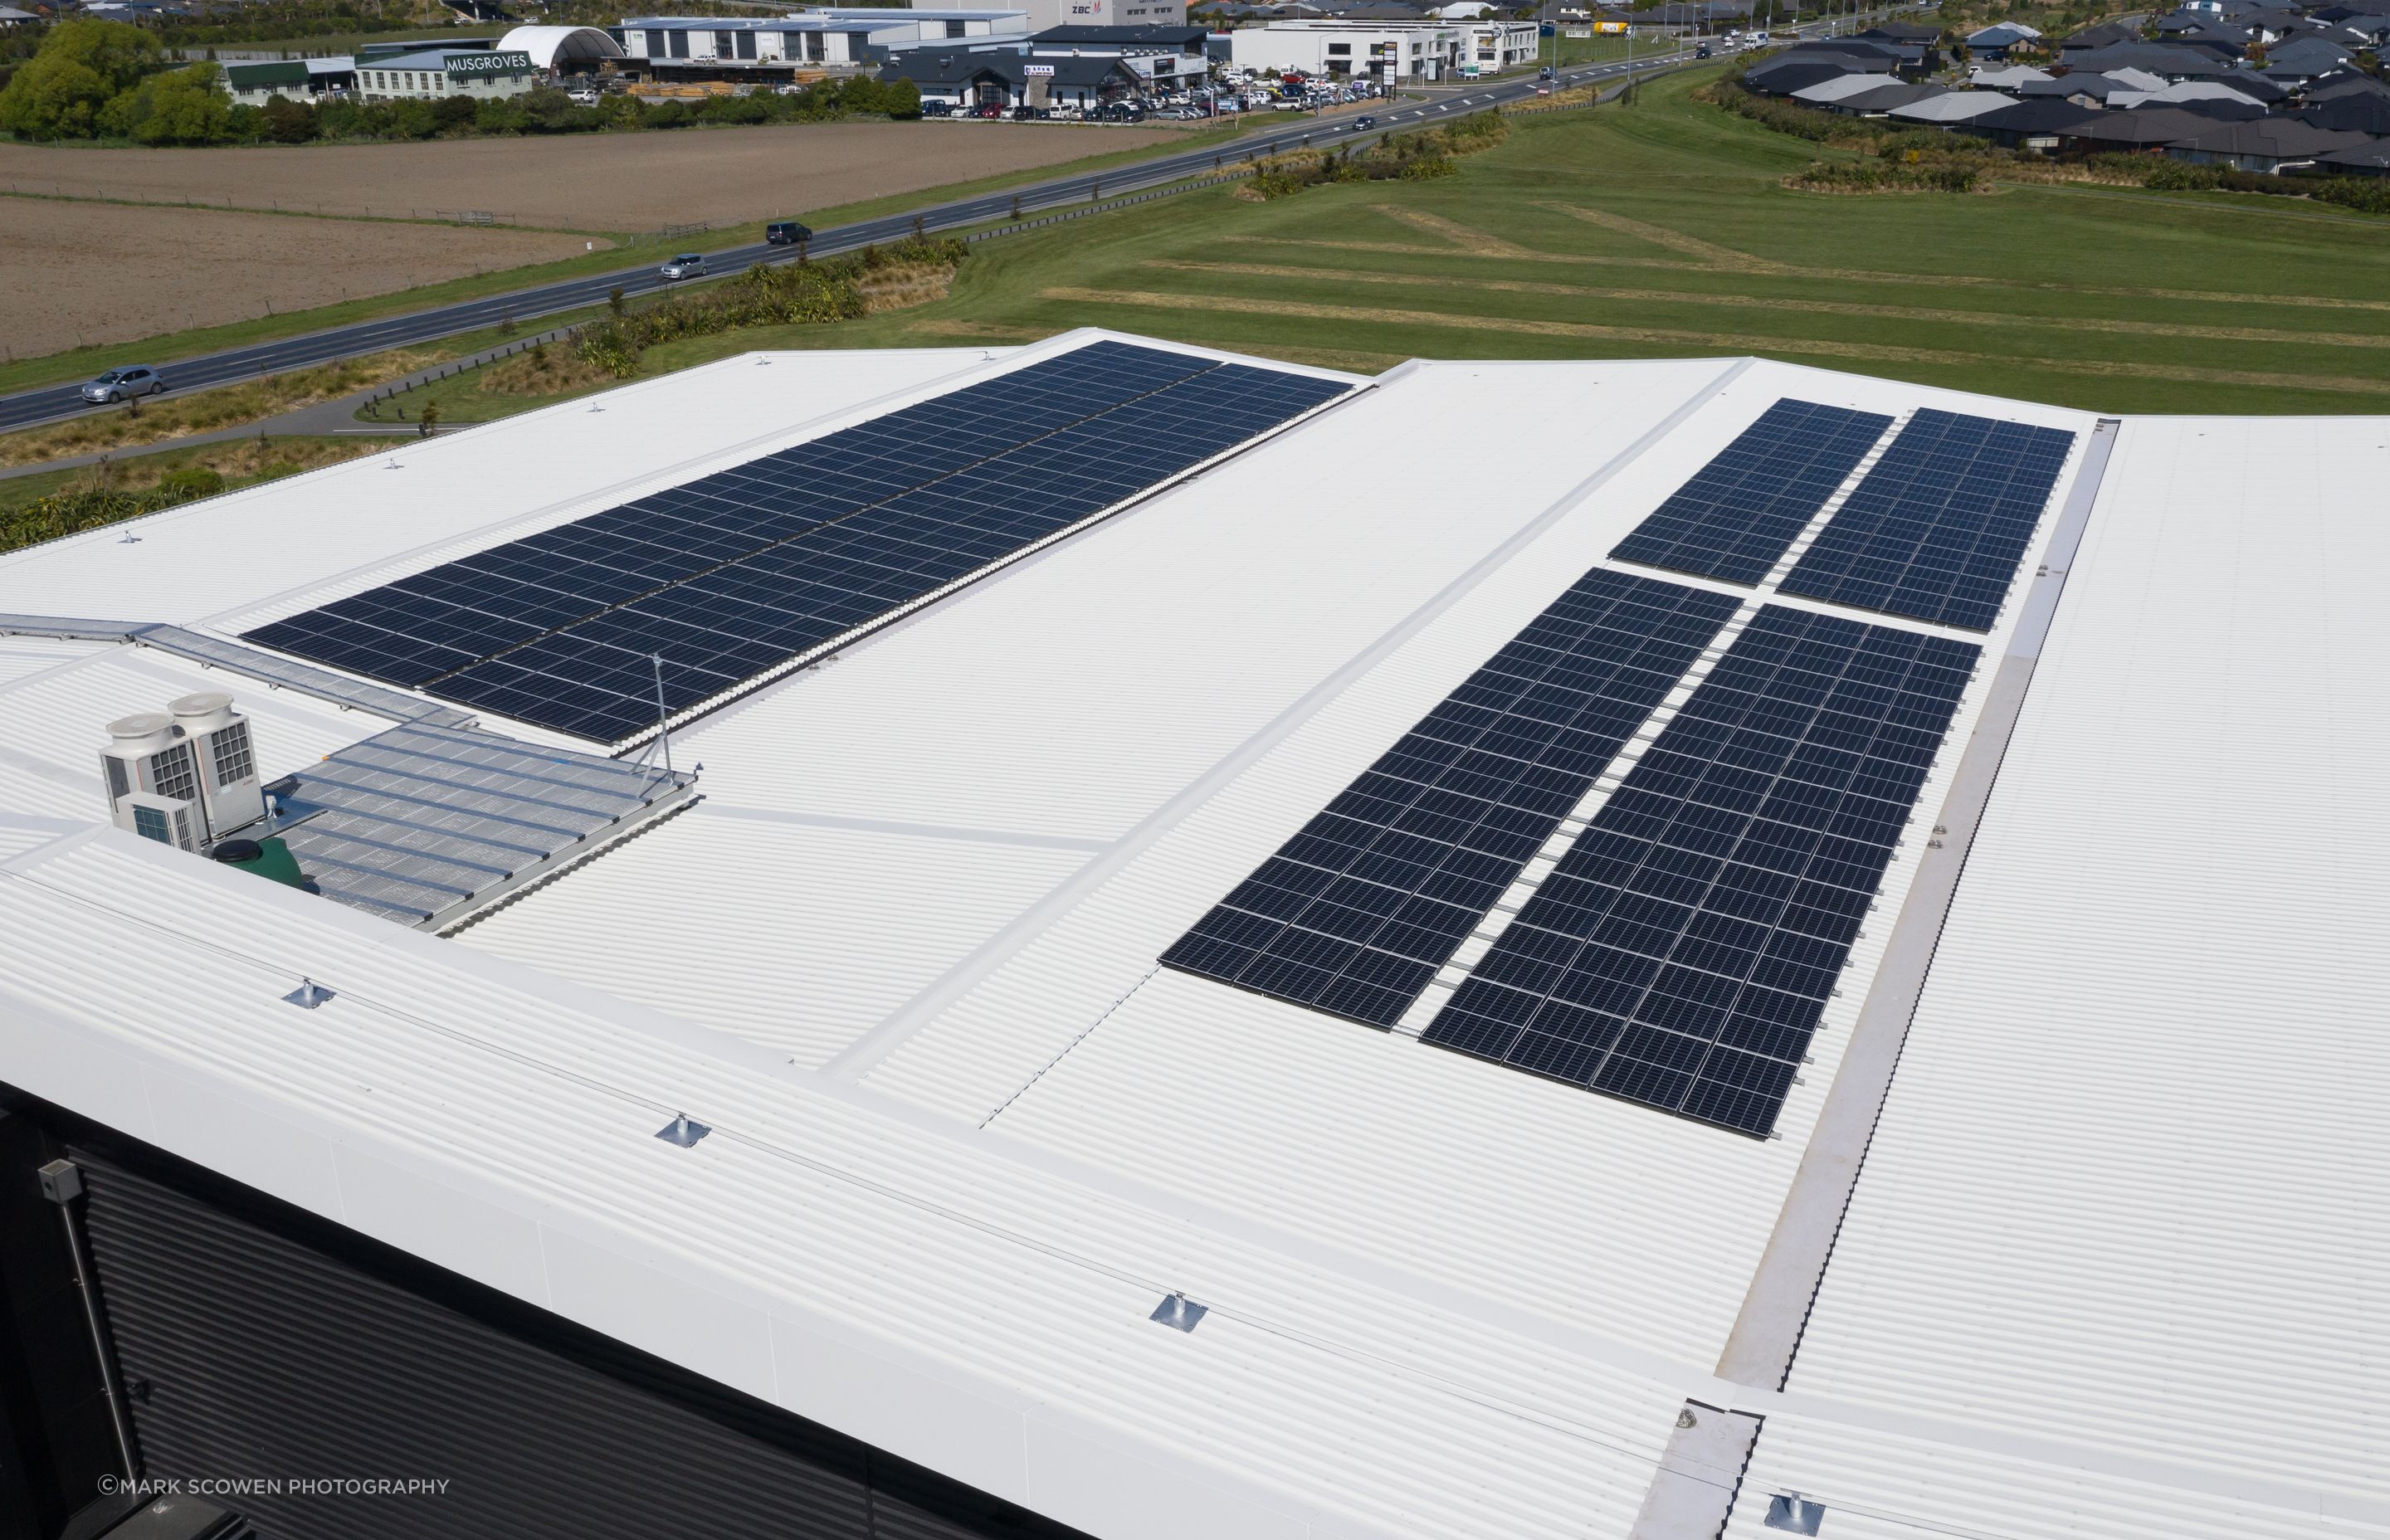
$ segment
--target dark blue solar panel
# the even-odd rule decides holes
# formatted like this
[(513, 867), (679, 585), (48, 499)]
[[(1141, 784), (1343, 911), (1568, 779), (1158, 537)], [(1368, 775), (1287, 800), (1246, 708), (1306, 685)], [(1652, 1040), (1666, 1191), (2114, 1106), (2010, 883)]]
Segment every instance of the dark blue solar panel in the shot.
[(1745, 629), (1422, 1035), (1423, 1040), (1755, 1136), (1769, 1133), (1980, 653), (1976, 646), (1770, 605)]
[(1781, 584), (1784, 592), (1983, 632), (1992, 628), (2075, 439), (2071, 432), (1929, 409), (1916, 414)]
[(1335, 382), (1106, 340), (249, 633), (245, 639), (545, 725), (612, 742), (655, 721), (654, 652), (663, 654), (665, 706), (677, 712), (952, 583), (1342, 393)]
[(1652, 513), (1611, 553), (1613, 558), (1745, 584), (1760, 582), (1894, 420), (1889, 417), (1784, 398), (1777, 403)]
[(1393, 1027), (1739, 606), (1736, 598), (1599, 568), (1579, 582), (1461, 686), (1162, 957), (1166, 965), (1381, 1027)]

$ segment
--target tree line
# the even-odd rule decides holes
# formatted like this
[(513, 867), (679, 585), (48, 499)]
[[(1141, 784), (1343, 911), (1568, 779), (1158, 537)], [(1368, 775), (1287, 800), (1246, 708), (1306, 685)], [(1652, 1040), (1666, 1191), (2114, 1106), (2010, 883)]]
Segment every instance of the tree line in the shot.
[(70, 20), (54, 26), (38, 51), (0, 87), (0, 131), (26, 140), (111, 140), (162, 146), (392, 140), (665, 129), (701, 125), (832, 121), (863, 113), (907, 120), (920, 116), (919, 90), (909, 81), (882, 83), (860, 76), (824, 81), (790, 95), (765, 93), (649, 103), (630, 95), (608, 94), (594, 107), (575, 103), (560, 90), (544, 86), (509, 97), (363, 101), (351, 96), (306, 102), (277, 96), (262, 106), (233, 102), (224, 90), (220, 66), (210, 61), (172, 69), (157, 38), (140, 27), (105, 20)]

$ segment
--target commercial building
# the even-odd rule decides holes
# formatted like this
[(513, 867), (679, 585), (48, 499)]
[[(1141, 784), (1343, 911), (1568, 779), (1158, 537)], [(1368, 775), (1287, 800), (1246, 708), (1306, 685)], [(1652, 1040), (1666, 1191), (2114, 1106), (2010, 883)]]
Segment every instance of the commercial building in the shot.
[(2389, 1253), (2390, 840), (2375, 816), (2390, 654), (2371, 575), (2390, 562), (2383, 418), (2111, 417), (1752, 359), (1413, 362), (1369, 378), (1078, 331), (1019, 348), (751, 354), (0, 556), (0, 1518), (52, 1540), (106, 1477), (226, 1482), (177, 1494), (280, 1536), (727, 1536), (1726, 1540), (2380, 1540), (2390, 1534), (2382, 1272)]
[(1536, 23), (1484, 20), (1446, 22), (1291, 19), (1240, 28), (1229, 34), (1232, 61), (1240, 69), (1294, 71), (1337, 78), (1424, 81), (1470, 76), (1533, 63), (1538, 55), (1538, 31)]
[(359, 59), (355, 71), (356, 92), (365, 100), (480, 98), (500, 98), (520, 95), (546, 83), (546, 73), (526, 51), (441, 47)]
[(330, 94), (353, 90), (356, 84), (356, 60), (349, 56), (332, 56), (297, 60), (226, 63), (221, 67), (223, 85), (235, 103), (261, 107), (277, 96), (307, 104)]
[(881, 63), (913, 49), (1023, 41), (1029, 33), (1027, 12), (1010, 9), (896, 9), (821, 7), (765, 18), (628, 18), (619, 27), (626, 52), (656, 76), (785, 78), (796, 70), (854, 68)]
[[(1187, 22), (1186, 0), (1022, 0), (1028, 18), (1025, 31), (1034, 33), (1066, 26), (1111, 27), (1121, 26), (1184, 27)], [(916, 10), (935, 8), (933, 0), (913, 0)]]

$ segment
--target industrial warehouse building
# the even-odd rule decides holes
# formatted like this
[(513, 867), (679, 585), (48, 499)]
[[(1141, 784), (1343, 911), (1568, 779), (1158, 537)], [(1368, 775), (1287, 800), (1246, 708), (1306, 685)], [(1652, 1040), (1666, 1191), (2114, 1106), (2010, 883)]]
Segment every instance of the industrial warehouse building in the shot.
[[(1408, 363), (1374, 379), (1080, 331), (1017, 349), (752, 354), (0, 557), (0, 1534), (54, 1540), (104, 1478), (243, 1482), (171, 1497), (179, 1522), (230, 1509), (261, 1536), (1485, 1536), (2311, 1540), (2390, 1535), (2382, 1311), (2390, 858), (2379, 823), (2383, 425), (2371, 419), (2115, 418), (1754, 360)], [(1529, 449), (1491, 461), (1439, 446), (1493, 435)]]

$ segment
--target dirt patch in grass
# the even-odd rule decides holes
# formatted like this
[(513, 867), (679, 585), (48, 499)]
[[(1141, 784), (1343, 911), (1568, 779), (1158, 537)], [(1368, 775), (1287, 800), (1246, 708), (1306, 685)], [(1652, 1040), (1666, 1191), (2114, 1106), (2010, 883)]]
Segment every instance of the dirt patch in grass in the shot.
[[(582, 253), (584, 237), (546, 233), (65, 201), (38, 198), (0, 198), (0, 294), (6, 294), (5, 344), (9, 357), (37, 356), (82, 345), (127, 340), (286, 312)], [(101, 160), (113, 154), (217, 152), (56, 151)]]
[(98, 452), (130, 448), (241, 425), (300, 407), (339, 398), (428, 366), (437, 354), (401, 351), (283, 374), (151, 404), (134, 402), (48, 426), (0, 436), (0, 467), (17, 467)]
[[(511, 224), (580, 231), (637, 232), (692, 223), (736, 225), (1177, 140), (1176, 129), (1048, 123), (882, 122), (387, 144), (169, 149), (94, 149), (0, 143), (0, 182), (27, 191), (175, 204), (186, 202), (406, 219), (437, 212), (486, 211)], [(146, 260), (166, 243), (155, 238), (140, 243)]]
[[(1980, 363), (1976, 353), (1787, 337), (1465, 314), (1446, 311), (1418, 311), (1248, 299), (1219, 295), (1103, 290), (1059, 287), (1043, 289), (1044, 298), (1073, 302), (1261, 314), (1363, 324), (1415, 326), (1690, 347), (1741, 353), (1809, 356), (1963, 367)], [(2380, 393), (2379, 379), (2215, 369), (2153, 364), (2036, 357), (2027, 361), (2036, 368), (2080, 374), (2367, 394)]]

